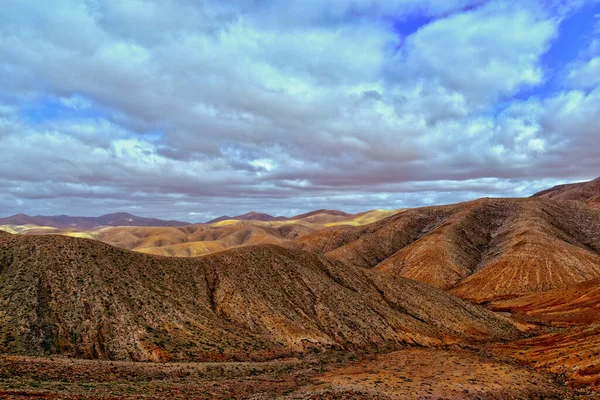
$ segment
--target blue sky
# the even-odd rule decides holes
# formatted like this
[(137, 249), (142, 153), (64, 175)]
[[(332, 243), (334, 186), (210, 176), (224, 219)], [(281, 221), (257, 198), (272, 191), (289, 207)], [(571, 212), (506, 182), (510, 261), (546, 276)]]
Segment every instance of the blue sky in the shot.
[(398, 208), (463, 201), (483, 196), (525, 196), (554, 184), (595, 178), (600, 175), (599, 125), (600, 105), (600, 2), (552, 0), (450, 0), (330, 1), (305, 0), (246, 2), (235, 1), (135, 0), (97, 2), (89, 0), (58, 0), (51, 5), (33, 0), (6, 0), (0, 18), (0, 166), (0, 213), (99, 215), (106, 212), (127, 211), (141, 215), (197, 221), (254, 210), (289, 215), (319, 208), (336, 208), (352, 212), (375, 208)]

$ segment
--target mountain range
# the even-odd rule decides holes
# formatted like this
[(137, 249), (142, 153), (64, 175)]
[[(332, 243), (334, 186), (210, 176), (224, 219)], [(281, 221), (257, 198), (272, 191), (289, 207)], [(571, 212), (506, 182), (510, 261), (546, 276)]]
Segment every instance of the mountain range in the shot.
[[(68, 226), (59, 225), (48, 217), (36, 217), (35, 222), (49, 224), (43, 225), (30, 224), (35, 220), (27, 218), (9, 218), (4, 221), (15, 223), (0, 225), (0, 230), (16, 233), (33, 235), (40, 234), (55, 234), (96, 239), (119, 247), (151, 254), (175, 256), (198, 256), (234, 247), (268, 243), (279, 244), (330, 226), (368, 224), (399, 212), (401, 210), (375, 210), (354, 214), (350, 214), (333, 210), (319, 210), (289, 218), (278, 217), (264, 222), (266, 214), (250, 213), (237, 217), (207, 224), (191, 224), (183, 223), (173, 224), (169, 221), (150, 220), (138, 218), (127, 214), (121, 219), (99, 217), (93, 220), (110, 221), (112, 226), (97, 226), (89, 221), (79, 225), (75, 222)], [(145, 227), (146, 222), (154, 225)], [(259, 219), (245, 219), (254, 217)]]
[[(0, 389), (5, 375), (13, 379), (25, 379), (32, 372), (22, 372), (23, 357), (67, 357), (72, 360), (195, 362), (203, 367), (238, 368), (259, 363), (316, 357), (316, 363), (337, 365), (332, 373), (321, 372), (317, 381), (295, 380), (294, 390), (304, 390), (308, 399), (325, 389), (314, 382), (326, 382), (333, 396), (311, 398), (378, 398), (396, 390), (418, 390), (409, 385), (419, 374), (409, 365), (402, 379), (393, 372), (419, 348), (418, 367), (425, 370), (455, 359), (450, 371), (435, 370), (446, 378), (434, 382), (438, 390), (483, 398), (505, 398), (500, 393), (513, 393), (508, 398), (566, 398), (596, 393), (600, 386), (600, 235), (599, 180), (559, 186), (522, 199), (480, 199), (457, 204), (355, 214), (323, 209), (286, 219), (270, 219), (258, 213), (204, 224), (173, 226), (104, 226), (87, 229), (11, 226), (16, 233), (0, 232), (0, 352), (10, 357), (0, 363)], [(480, 376), (461, 383), (457, 370), (464, 376), (486, 365), (495, 382)], [(262, 378), (248, 372), (243, 378), (259, 386)], [(130, 215), (105, 218), (114, 224)], [(512, 383), (496, 376), (499, 367)], [(223, 382), (202, 375), (217, 387)], [(358, 354), (356, 360), (342, 358), (344, 354)], [(370, 373), (379, 377), (368, 385)]]
[(140, 217), (127, 213), (120, 212), (118, 213), (107, 214), (97, 217), (81, 217), (64, 215), (50, 216), (29, 216), (25, 214), (19, 214), (4, 218), (0, 218), (0, 225), (14, 225), (18, 226), (31, 225), (56, 228), (73, 228), (86, 229), (101, 226), (180, 226), (189, 225), (189, 223), (180, 221), (167, 221), (154, 218), (148, 218)]

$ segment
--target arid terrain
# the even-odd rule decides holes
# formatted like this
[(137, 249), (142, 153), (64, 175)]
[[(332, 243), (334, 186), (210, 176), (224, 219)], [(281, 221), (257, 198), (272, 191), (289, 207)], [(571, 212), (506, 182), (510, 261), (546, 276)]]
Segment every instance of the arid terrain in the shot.
[(597, 181), (558, 187), (526, 199), (481, 199), (459, 204), (393, 211), (375, 211), (353, 215), (324, 209), (287, 219), (254, 213), (203, 224), (176, 226), (103, 226), (88, 228), (13, 226), (0, 236), (0, 398), (129, 398), (442, 399), (600, 398), (600, 211), (595, 200), (600, 192)]
[(365, 225), (385, 218), (403, 210), (373, 210), (356, 214), (349, 214), (335, 210), (318, 210), (289, 218), (281, 217), (273, 217), (267, 214), (253, 212), (234, 217), (223, 216), (202, 224), (190, 224), (183, 222), (142, 218), (123, 213), (111, 214), (96, 218), (59, 216), (52, 217), (16, 215), (11, 217), (0, 219), (0, 230), (15, 233), (31, 235), (53, 234), (94, 239), (122, 248), (150, 254), (181, 257), (190, 257), (203, 255), (235, 247), (259, 244), (281, 244), (327, 227), (336, 226), (352, 226)]
[(346, 264), (369, 270), (371, 276), (388, 281), (400, 276), (411, 278), (442, 289), (449, 289), (460, 297), (481, 303), (559, 288), (600, 277), (600, 211), (582, 202), (534, 198), (530, 199), (483, 199), (454, 205), (412, 209), (372, 224), (358, 227), (342, 227), (319, 231), (294, 241), (302, 249), (327, 255)]

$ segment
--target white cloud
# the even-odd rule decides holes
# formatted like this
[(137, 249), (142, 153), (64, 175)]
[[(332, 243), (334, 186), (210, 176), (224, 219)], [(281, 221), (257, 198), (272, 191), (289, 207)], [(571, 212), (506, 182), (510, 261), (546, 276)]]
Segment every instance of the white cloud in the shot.
[(570, 87), (579, 88), (589, 88), (597, 86), (600, 84), (600, 56), (596, 56), (585, 62), (579, 62), (571, 67), (566, 78), (566, 82)]
[[(83, 198), (92, 207), (140, 207), (140, 211), (172, 207), (174, 198), (184, 217), (190, 212), (205, 213), (200, 203), (230, 213), (261, 207), (277, 210), (331, 207), (342, 201), (351, 208), (417, 205), (425, 201), (450, 202), (485, 194), (506, 194), (532, 187), (527, 181), (546, 176), (544, 165), (556, 176), (582, 177), (596, 166), (589, 138), (598, 134), (593, 120), (598, 113), (598, 92), (589, 84), (595, 77), (595, 62), (573, 65), (568, 80), (577, 89), (524, 101), (510, 99), (523, 88), (543, 84), (545, 77), (539, 58), (552, 42), (565, 9), (560, 1), (544, 8), (541, 2), (471, 1), (304, 1), (250, 3), (241, 1), (201, 2), (182, 0), (109, 2), (62, 0), (50, 3), (6, 0), (0, 20), (0, 136), (6, 156), (0, 159), (0, 179), (7, 189), (0, 206), (22, 198), (34, 210), (42, 197), (50, 209), (60, 209), (62, 198)], [(68, 119), (43, 117), (45, 112), (29, 113), (28, 104), (44, 104), (45, 98), (70, 110)], [(433, 20), (407, 37), (393, 26), (418, 14)], [(565, 145), (580, 151), (569, 159), (583, 166), (560, 174), (555, 159), (566, 155)]]
[(502, 95), (511, 95), (524, 86), (533, 86), (541, 83), (544, 78), (544, 73), (538, 62), (539, 58), (548, 48), (551, 40), (556, 34), (557, 22), (542, 15), (536, 15), (537, 8), (515, 7), (513, 3), (501, 2), (492, 2), (485, 6), (470, 12), (461, 13), (430, 23), (408, 38), (395, 68), (395, 73), (407, 80), (421, 79), (438, 83), (454, 96), (463, 96), (471, 108), (480, 108), (488, 105)]

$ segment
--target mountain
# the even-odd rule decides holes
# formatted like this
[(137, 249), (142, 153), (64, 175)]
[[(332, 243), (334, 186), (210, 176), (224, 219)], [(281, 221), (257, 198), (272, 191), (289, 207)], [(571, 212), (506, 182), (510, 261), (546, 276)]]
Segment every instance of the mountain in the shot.
[(319, 253), (359, 268), (372, 269), (371, 274), (391, 281), (399, 276), (414, 279), (441, 289), (450, 289), (459, 296), (480, 303), (566, 287), (576, 283), (600, 277), (600, 210), (588, 207), (585, 203), (556, 201), (543, 198), (525, 199), (484, 199), (452, 205), (410, 209), (369, 225), (354, 227), (338, 227), (321, 230), (295, 240), (293, 244), (305, 250)]
[(287, 218), (282, 216), (274, 217), (268, 214), (253, 212), (248, 213), (234, 217), (225, 215), (206, 222), (206, 224), (214, 224), (226, 221), (244, 221), (267, 222), (282, 222), (299, 223), (311, 226), (314, 225), (331, 226), (336, 225), (362, 225), (374, 222), (403, 210), (372, 210), (355, 214), (351, 214), (336, 210), (321, 209)]
[(321, 209), (310, 212), (297, 215), (289, 218), (289, 220), (305, 222), (315, 224), (327, 224), (340, 222), (347, 221), (353, 217), (353, 215), (337, 210), (331, 210)]
[(318, 210), (317, 210), (294, 216), (290, 218), (294, 220), (299, 219), (304, 219), (312, 217), (319, 215), (324, 215), (322, 214), (336, 216), (348, 217), (352, 215), (344, 212), (343, 211), (335, 210), (320, 209)]
[(587, 202), (593, 204), (600, 204), (600, 177), (591, 181), (569, 184), (560, 185), (538, 192), (531, 197), (537, 197), (550, 198), (558, 200), (575, 200)]
[(30, 216), (23, 214), (18, 214), (10, 217), (0, 218), (0, 226), (5, 225), (14, 225), (18, 226), (27, 225), (33, 225), (45, 227), (62, 228), (70, 228), (87, 229), (99, 226), (183, 226), (190, 223), (178, 221), (168, 221), (152, 218), (145, 218), (126, 213), (113, 213), (95, 217), (73, 217), (65, 215), (51, 216)]
[[(96, 226), (89, 228), (79, 228), (71, 226), (60, 228), (27, 224), (23, 225), (0, 225), (0, 230), (28, 235), (57, 234), (94, 239), (119, 247), (151, 254), (181, 257), (198, 256), (230, 248), (255, 244), (283, 244), (329, 226), (340, 225), (359, 225), (373, 222), (397, 212), (393, 210), (376, 210), (345, 216), (338, 212), (333, 211), (329, 213), (320, 210), (302, 218), (273, 221), (242, 220), (238, 221), (230, 220), (220, 223), (177, 226)], [(37, 221), (39, 222), (54, 223), (51, 221)]]
[(206, 224), (221, 222), (226, 220), (249, 221), (261, 221), (265, 222), (276, 221), (282, 221), (288, 218), (281, 216), (275, 217), (265, 213), (260, 213), (252, 211), (245, 214), (239, 215), (234, 217), (230, 217), (225, 215), (206, 222)]
[(229, 220), (234, 219), (234, 218), (227, 215), (224, 215), (213, 219), (206, 222), (204, 223), (209, 224), (210, 224), (219, 222)]
[(397, 212), (393, 210), (375, 210), (353, 215), (333, 210), (317, 210), (317, 211), (294, 217), (288, 220), (268, 221), (247, 220), (233, 221), (229, 220), (225, 223), (202, 224), (179, 227), (125, 227), (103, 228), (98, 230), (54, 232), (29, 227), (21, 232), (28, 234), (61, 233), (68, 235), (92, 238), (119, 247), (151, 254), (181, 257), (198, 256), (235, 247), (257, 244), (278, 244), (283, 245), (292, 240), (300, 238), (331, 225), (357, 225), (369, 223)]
[(55, 235), (29, 236), (0, 232), (0, 302), (3, 306), (0, 315), (0, 352), (16, 354), (59, 354), (83, 358), (138, 360), (208, 360), (261, 359), (328, 348), (355, 349), (394, 346), (404, 343), (426, 346), (487, 339), (516, 337), (518, 331), (506, 318), (447, 293), (412, 280), (400, 278), (391, 283), (372, 280), (360, 269), (312, 253), (270, 245), (252, 246), (225, 251), (198, 258), (177, 258), (152, 256), (116, 248), (96, 241)]

